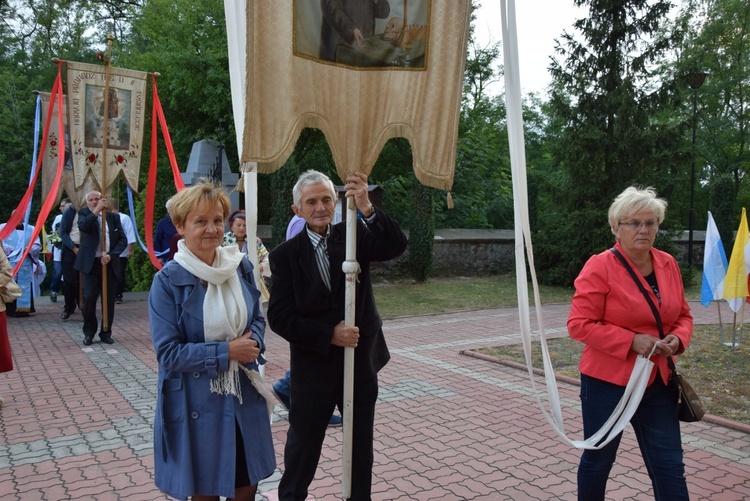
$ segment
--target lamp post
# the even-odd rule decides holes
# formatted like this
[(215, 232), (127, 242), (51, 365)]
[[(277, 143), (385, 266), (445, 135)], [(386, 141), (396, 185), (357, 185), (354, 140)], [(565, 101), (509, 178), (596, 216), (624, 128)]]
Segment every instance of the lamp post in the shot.
[(692, 257), (693, 251), (693, 237), (694, 215), (695, 204), (694, 200), (695, 196), (695, 157), (697, 105), (697, 90), (705, 83), (706, 73), (695, 71), (685, 76), (688, 84), (693, 91), (693, 107), (692, 140), (691, 163), (690, 207), (689, 220), (688, 264), (692, 267), (693, 263)]

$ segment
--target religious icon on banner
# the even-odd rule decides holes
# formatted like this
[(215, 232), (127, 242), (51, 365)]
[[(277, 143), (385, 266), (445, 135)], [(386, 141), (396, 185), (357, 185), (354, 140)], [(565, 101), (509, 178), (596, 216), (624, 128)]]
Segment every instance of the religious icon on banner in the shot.
[[(105, 86), (106, 67), (97, 65), (67, 62), (68, 77), (69, 119), (72, 147), (72, 157), (77, 187), (82, 184), (88, 175), (92, 175), (102, 192), (107, 191), (117, 177), (122, 172), (131, 190), (138, 193), (138, 183), (144, 126), (147, 73), (110, 66), (110, 82)], [(107, 180), (102, 180), (102, 168), (105, 161)], [(106, 141), (107, 159), (101, 158)], [(105, 97), (109, 97), (107, 111), (105, 117)]]
[[(123, 145), (129, 144), (130, 134), (130, 117), (131, 91), (110, 87), (107, 117), (107, 148), (122, 149)], [(104, 98), (104, 86), (86, 84), (86, 122), (91, 125), (86, 128), (85, 145), (90, 148), (101, 148), (103, 143), (103, 128), (105, 99)]]
[(424, 69), (426, 65), (431, 0), (347, 0), (324, 2), (295, 0), (294, 55), (357, 68), (401, 68)]

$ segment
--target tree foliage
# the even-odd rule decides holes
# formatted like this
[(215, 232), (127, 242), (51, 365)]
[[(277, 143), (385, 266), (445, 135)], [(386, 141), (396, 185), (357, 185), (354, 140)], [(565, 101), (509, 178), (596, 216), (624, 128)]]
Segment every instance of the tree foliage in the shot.
[(293, 204), (292, 190), (299, 176), (299, 172), (297, 168), (293, 156), (278, 170), (272, 176), (271, 190), (273, 203), (273, 216), (271, 217), (272, 235), (272, 241), (273, 245), (265, 245), (270, 249), (282, 242), (286, 239), (286, 230), (290, 221), (294, 215), (291, 208)]
[[(696, 161), (699, 186), (711, 186), (716, 182), (726, 189), (724, 174), (733, 178), (733, 189), (723, 191), (722, 196), (729, 197), (736, 210), (750, 202), (748, 195), (747, 178), (750, 167), (750, 4), (742, 0), (689, 0), (674, 22), (684, 30), (671, 71), (681, 80), (686, 92), (692, 92), (697, 104), (696, 123)], [(735, 228), (740, 214), (727, 214), (714, 213), (718, 228)], [(693, 90), (688, 88), (687, 76), (693, 73), (701, 73), (707, 76), (702, 86)], [(702, 227), (704, 220), (698, 219), (698, 227)], [(717, 196), (716, 190), (712, 190), (712, 196)]]
[(588, 6), (589, 15), (573, 23), (578, 34), (565, 33), (555, 49), (559, 57), (552, 65), (553, 84), (549, 106), (551, 119), (559, 128), (553, 139), (552, 150), (559, 174), (555, 179), (559, 184), (545, 186), (556, 208), (540, 224), (537, 242), (542, 269), (547, 270), (542, 279), (553, 283), (570, 284), (589, 255), (606, 248), (612, 241), (606, 218), (607, 208), (616, 195), (631, 184), (657, 186), (660, 193), (669, 197), (686, 164), (681, 127), (660, 119), (663, 110), (670, 105), (669, 83), (658, 82), (649, 71), (670, 47), (670, 40), (659, 33), (659, 26), (671, 7), (669, 1), (623, 0), (575, 0), (577, 6)]
[(734, 188), (733, 176), (729, 173), (725, 173), (715, 177), (711, 183), (710, 202), (710, 209), (714, 218), (727, 257), (731, 256), (731, 252), (734, 239), (734, 232), (738, 225), (739, 218), (734, 203), (734, 197), (726, 195), (733, 192)]

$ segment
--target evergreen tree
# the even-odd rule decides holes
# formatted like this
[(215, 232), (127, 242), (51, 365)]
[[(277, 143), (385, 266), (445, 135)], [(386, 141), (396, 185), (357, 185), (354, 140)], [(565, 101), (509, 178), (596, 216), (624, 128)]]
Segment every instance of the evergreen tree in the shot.
[(550, 66), (553, 77), (550, 105), (551, 120), (561, 127), (553, 142), (553, 153), (562, 174), (551, 183), (539, 188), (551, 195), (554, 209), (540, 221), (536, 241), (538, 267), (546, 272), (539, 277), (550, 283), (571, 284), (587, 258), (612, 244), (612, 236), (607, 221), (607, 209), (616, 195), (629, 185), (654, 185), (662, 196), (669, 198), (687, 163), (680, 128), (658, 119), (660, 110), (669, 105), (668, 94), (650, 74), (650, 68), (670, 47), (670, 40), (659, 35), (658, 27), (672, 6), (667, 0), (574, 0), (577, 6), (589, 6), (589, 15), (573, 24), (578, 34), (565, 33), (555, 49), (561, 58)]

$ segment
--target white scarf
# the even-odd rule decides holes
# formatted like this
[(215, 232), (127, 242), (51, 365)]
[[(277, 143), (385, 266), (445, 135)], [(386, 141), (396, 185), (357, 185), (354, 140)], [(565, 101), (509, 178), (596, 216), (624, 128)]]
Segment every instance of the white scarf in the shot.
[[(178, 243), (178, 250), (173, 259), (193, 275), (208, 283), (203, 305), (204, 337), (206, 342), (219, 341), (232, 341), (243, 334), (247, 325), (248, 313), (237, 269), (244, 256), (236, 246), (224, 247), (217, 247), (213, 265), (207, 265), (188, 249), (183, 238)], [(230, 359), (228, 372), (219, 372), (218, 377), (210, 381), (210, 390), (215, 393), (226, 395), (236, 395), (242, 404), (239, 380), (239, 362)]]

